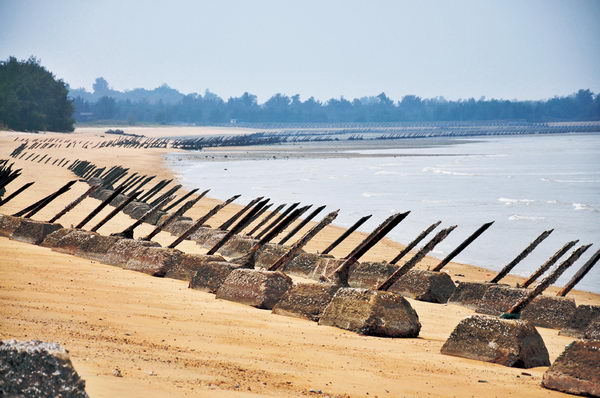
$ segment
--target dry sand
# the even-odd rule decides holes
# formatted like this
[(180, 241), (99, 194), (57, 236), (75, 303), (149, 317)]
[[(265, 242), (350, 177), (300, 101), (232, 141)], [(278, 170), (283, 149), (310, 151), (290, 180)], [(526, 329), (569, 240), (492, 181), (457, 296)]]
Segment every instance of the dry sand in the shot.
[[(391, 339), (367, 337), (303, 320), (274, 315), (269, 312), (215, 299), (213, 295), (187, 289), (187, 282), (153, 277), (54, 252), (48, 249), (0, 238), (0, 338), (35, 339), (60, 342), (69, 350), (76, 368), (87, 382), (87, 389), (91, 397), (228, 396), (284, 396), (317, 395), (309, 390), (322, 391), (322, 396), (358, 397), (467, 396), (561, 396), (539, 386), (545, 367), (523, 370), (441, 355), (439, 349), (457, 323), (473, 311), (458, 306), (433, 304), (409, 300), (418, 312), (423, 327), (418, 339)], [(123, 149), (117, 148), (77, 149), (33, 150), (57, 158), (86, 159), (102, 166), (120, 164), (145, 174), (158, 174), (159, 178), (174, 177), (162, 162), (163, 149)], [(23, 176), (9, 186), (8, 194), (27, 181), (36, 181), (35, 185), (12, 202), (0, 208), (0, 213), (11, 214), (56, 189), (74, 176), (66, 169), (21, 159), (14, 162), (24, 169)], [(452, 263), (446, 268), (455, 280), (484, 280), (492, 275), (491, 271), (468, 265)], [(49, 218), (88, 187), (79, 181), (73, 189), (34, 217), (41, 220)], [(553, 360), (572, 339), (559, 335), (555, 330), (539, 328)], [(367, 260), (391, 259), (403, 245), (384, 239), (366, 256)], [(59, 221), (65, 226), (77, 223), (99, 201), (88, 199)], [(342, 232), (341, 228), (329, 227), (309, 245), (308, 251), (321, 250)], [(104, 234), (122, 230), (134, 220), (121, 213), (99, 231)], [(18, 143), (14, 141), (16, 134), (0, 133), (0, 159), (6, 159)], [(348, 253), (365, 235), (356, 233), (332, 253), (338, 257)], [(574, 290), (570, 295), (579, 303), (600, 304), (600, 295)], [(196, 218), (218, 202), (203, 198), (188, 215)], [(231, 205), (209, 223), (216, 226), (240, 207)], [(69, 137), (80, 140), (101, 140), (98, 133), (88, 132)], [(192, 242), (186, 241), (179, 248), (187, 252), (206, 252)], [(155, 240), (168, 245), (175, 237), (162, 232)], [(425, 268), (435, 263), (436, 259), (427, 258), (418, 267)], [(112, 209), (106, 209), (87, 226), (92, 225)], [(125, 377), (114, 377), (111, 372), (118, 367)], [(521, 279), (510, 275), (505, 281), (513, 284)], [(152, 227), (143, 225), (137, 234), (149, 232)], [(45, 136), (25, 135), (31, 139)]]

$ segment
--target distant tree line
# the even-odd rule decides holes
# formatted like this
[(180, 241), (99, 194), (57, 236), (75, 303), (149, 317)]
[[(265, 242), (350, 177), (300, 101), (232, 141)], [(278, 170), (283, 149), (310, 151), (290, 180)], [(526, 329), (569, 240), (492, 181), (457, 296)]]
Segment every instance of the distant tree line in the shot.
[(73, 105), (68, 96), (68, 86), (62, 80), (56, 79), (54, 75), (43, 67), (35, 57), (20, 61), (14, 57), (10, 57), (5, 61), (0, 61), (0, 128), (5, 128), (22, 131), (34, 131), (43, 130), (64, 132), (73, 131)]
[(531, 101), (501, 100), (484, 98), (450, 101), (441, 97), (425, 99), (412, 95), (404, 96), (400, 101), (394, 101), (384, 93), (374, 96), (348, 100), (343, 97), (322, 102), (312, 97), (302, 101), (299, 95), (289, 96), (277, 93), (261, 105), (254, 94), (246, 93), (226, 100), (207, 90), (203, 95), (194, 93), (185, 95), (165, 85), (153, 90), (139, 89), (123, 92), (108, 89), (108, 83), (102, 78), (97, 78), (93, 94), (81, 89), (71, 91), (76, 111), (75, 116), (78, 121), (126, 121), (132, 124), (139, 122), (166, 124), (280, 123), (414, 122), (447, 121), (521, 120), (530, 122), (600, 120), (600, 95), (583, 89), (572, 95), (545, 100)]
[(583, 88), (572, 95), (537, 101), (498, 100), (485, 98), (450, 101), (441, 97), (425, 99), (410, 94), (395, 102), (385, 94), (348, 100), (343, 98), (318, 101), (313, 97), (303, 100), (297, 95), (276, 94), (260, 105), (256, 96), (247, 92), (238, 97), (231, 97), (226, 100), (207, 90), (202, 94), (184, 94), (166, 85), (151, 90), (137, 89), (123, 92), (111, 89), (105, 79), (97, 78), (91, 93), (83, 89), (69, 90), (68, 85), (43, 67), (35, 57), (20, 61), (13, 56), (0, 62), (0, 127), (23, 131), (73, 131), (73, 122), (126, 122), (130, 124), (143, 123), (208, 125), (212, 124), (343, 123), (452, 122), (487, 121), (521, 121), (534, 122), (600, 120), (600, 95)]

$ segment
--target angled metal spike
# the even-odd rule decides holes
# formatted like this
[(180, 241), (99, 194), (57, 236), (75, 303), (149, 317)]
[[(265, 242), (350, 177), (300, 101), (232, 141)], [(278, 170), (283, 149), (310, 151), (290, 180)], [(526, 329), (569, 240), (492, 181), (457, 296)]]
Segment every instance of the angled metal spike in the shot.
[(378, 290), (388, 290), (392, 285), (421, 261), (435, 246), (449, 235), (457, 226), (454, 225), (439, 232), (418, 252), (402, 266), (397, 269), (393, 274), (376, 289)]
[(324, 250), (323, 250), (322, 254), (328, 254), (363, 224), (372, 217), (372, 215), (368, 215), (359, 219), (358, 221), (345, 231), (332, 243)]
[(552, 266), (565, 254), (576, 244), (577, 244), (579, 240), (575, 240), (567, 243), (555, 253), (543, 264), (533, 273), (530, 276), (520, 287), (526, 288), (528, 287), (543, 274)]
[(286, 206), (285, 202), (284, 204), (279, 205), (275, 210), (270, 213), (248, 233), (247, 232), (246, 236), (251, 236), (257, 231), (273, 217), (284, 207)]
[(600, 250), (598, 250), (576, 273), (568, 283), (558, 292), (557, 296), (565, 297), (579, 282), (594, 266), (600, 259)]
[(494, 221), (484, 224), (479, 228), (449, 254), (431, 271), (439, 272), (445, 266), (454, 258), (459, 254), (476, 239), (492, 225)]
[(90, 230), (93, 232), (95, 232), (110, 220), (125, 208), (129, 204), (135, 200), (143, 191), (136, 191), (130, 195), (101, 220)]
[(217, 213), (223, 208), (241, 196), (242, 195), (236, 195), (221, 203), (217, 205), (206, 214), (196, 221), (196, 223), (194, 224), (184, 232), (173, 242), (167, 248), (174, 248), (191, 235), (195, 232), (209, 219)]
[(312, 228), (303, 236), (291, 247), (289, 251), (282, 256), (273, 264), (267, 269), (270, 271), (275, 271), (285, 266), (291, 262), (298, 254), (301, 249), (319, 232), (325, 227), (333, 222), (339, 213), (339, 209), (335, 211), (330, 213), (320, 222)]
[(390, 264), (395, 264), (407, 254), (415, 247), (431, 232), (442, 222), (438, 221), (431, 225), (420, 233), (417, 237), (404, 248), (395, 258), (390, 261)]
[(545, 231), (541, 234), (532, 242), (513, 260), (509, 263), (493, 278), (488, 283), (497, 283), (503, 278), (518, 264), (527, 256), (544, 240), (553, 232), (553, 229)]
[(578, 248), (564, 261), (555, 268), (552, 272), (530, 291), (528, 295), (517, 302), (512, 308), (507, 311), (508, 314), (518, 314), (524, 308), (536, 297), (542, 293), (547, 288), (558, 279), (566, 269), (568, 269), (592, 244), (583, 245)]
[(98, 189), (100, 185), (92, 185), (89, 189), (72, 202), (67, 205), (63, 210), (58, 213), (47, 222), (52, 223), (57, 221), (68, 212), (70, 211), (80, 203), (93, 192)]
[(377, 243), (381, 240), (394, 228), (410, 214), (410, 211), (402, 213), (396, 213), (389, 217), (382, 223), (347, 256), (345, 260), (328, 278), (335, 284), (343, 286), (348, 286), (349, 269), (354, 264)]
[(295, 227), (282, 239), (280, 240), (279, 244), (282, 245), (284, 244), (296, 234), (307, 224), (323, 210), (326, 206), (324, 205), (317, 208), (310, 214), (305, 218)]

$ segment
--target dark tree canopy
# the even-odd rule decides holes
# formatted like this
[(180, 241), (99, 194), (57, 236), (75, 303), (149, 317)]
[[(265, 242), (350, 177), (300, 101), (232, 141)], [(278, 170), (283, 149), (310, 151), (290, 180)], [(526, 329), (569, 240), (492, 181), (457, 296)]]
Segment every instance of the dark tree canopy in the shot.
[(260, 105), (256, 96), (247, 92), (238, 97), (231, 97), (226, 100), (207, 90), (202, 94), (193, 93), (185, 95), (165, 85), (152, 90), (138, 89), (122, 92), (110, 89), (105, 79), (97, 78), (93, 94), (83, 89), (72, 90), (70, 94), (74, 99), (76, 111), (75, 115), (78, 121), (118, 121), (174, 124), (202, 124), (206, 125), (228, 123), (305, 123), (406, 122), (487, 121), (492, 120), (540, 122), (565, 121), (600, 120), (600, 95), (583, 89), (569, 96), (551, 98), (547, 100), (527, 101), (488, 99), (483, 98), (449, 101), (442, 97), (426, 99), (413, 95), (407, 95), (396, 102), (384, 93), (350, 100), (341, 97), (322, 102), (311, 97), (303, 101), (299, 95), (289, 96), (277, 93)]
[(36, 58), (31, 57), (27, 60), (20, 61), (11, 56), (8, 60), (0, 62), (0, 124), (12, 130), (25, 131), (36, 131), (40, 130), (64, 132), (73, 131), (73, 103), (68, 97), (68, 87), (61, 79), (57, 80), (53, 74), (44, 68)]

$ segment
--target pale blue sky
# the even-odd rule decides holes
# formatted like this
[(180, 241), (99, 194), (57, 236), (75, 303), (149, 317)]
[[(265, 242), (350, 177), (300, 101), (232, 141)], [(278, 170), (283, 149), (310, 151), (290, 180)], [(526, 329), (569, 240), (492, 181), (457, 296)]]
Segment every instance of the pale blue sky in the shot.
[(486, 96), (500, 98), (536, 99), (568, 94), (584, 87), (600, 93), (600, 0), (530, 1), (525, 0), (381, 1), (286, 1), (282, 0), (210, 1), (116, 1), (0, 0), (0, 58), (38, 56), (46, 67), (73, 86), (90, 88), (96, 76), (104, 76), (115, 89), (152, 88), (165, 83), (184, 92), (201, 92), (206, 88), (226, 98), (247, 91), (257, 94), (261, 102), (276, 92), (328, 99), (342, 95), (351, 98), (384, 92), (396, 99), (409, 93), (425, 97), (444, 96), (449, 99)]

